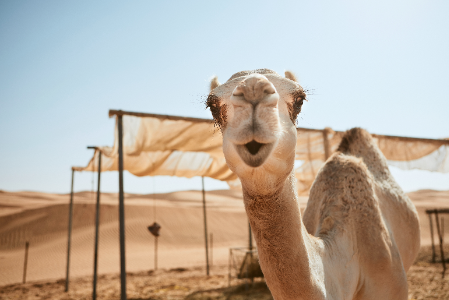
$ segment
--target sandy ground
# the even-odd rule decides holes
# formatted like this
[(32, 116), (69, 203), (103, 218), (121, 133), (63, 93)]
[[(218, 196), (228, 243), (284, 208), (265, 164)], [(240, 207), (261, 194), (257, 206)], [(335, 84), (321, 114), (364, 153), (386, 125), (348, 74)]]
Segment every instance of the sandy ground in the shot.
[[(263, 280), (258, 278), (253, 283), (243, 280), (232, 279), (229, 283), (227, 266), (213, 266), (210, 276), (206, 276), (204, 267), (200, 267), (167, 269), (154, 271), (144, 271), (127, 274), (127, 297), (131, 300), (164, 300), (175, 299), (198, 300), (243, 300), (258, 299), (269, 300), (273, 299)], [(12, 285), (0, 287), (0, 299), (24, 299), (83, 300), (92, 299), (92, 277), (80, 277), (72, 280), (68, 294), (64, 292), (65, 280), (46, 281)], [(449, 273), (444, 279), (441, 275), (441, 264), (431, 264), (431, 248), (427, 246), (423, 247), (417, 260), (408, 273), (409, 299), (449, 299)], [(118, 274), (108, 274), (99, 276), (97, 291), (97, 299), (102, 300), (120, 299), (120, 278)], [(449, 251), (448, 246), (445, 251)]]
[[(0, 285), (9, 284), (22, 281), (25, 246), (26, 240), (30, 243), (28, 263), (27, 280), (31, 281), (47, 279), (65, 278), (67, 243), (68, 213), (68, 195), (51, 195), (31, 192), (13, 193), (2, 192), (0, 196), (0, 203), (9, 214), (4, 213), (0, 218)], [(126, 227), (126, 267), (129, 272), (149, 270), (154, 268), (154, 238), (146, 228), (156, 220), (162, 227), (158, 243), (158, 265), (162, 268), (191, 267), (204, 265), (205, 259), (202, 202), (201, 192), (194, 191), (157, 195), (145, 195), (126, 195), (125, 223)], [(231, 191), (216, 191), (207, 193), (207, 219), (209, 233), (213, 235), (213, 258), (215, 263), (226, 264), (230, 247), (247, 245), (248, 230), (247, 219), (241, 199)], [(75, 194), (74, 206), (70, 274), (73, 277), (92, 275), (93, 269), (95, 207), (92, 193), (85, 192)], [(101, 199), (99, 257), (99, 275), (119, 272), (118, 198), (116, 194), (102, 194)]]
[[(213, 234), (213, 262), (212, 277), (206, 277), (204, 267), (205, 261), (203, 217), (201, 203), (201, 191), (188, 191), (165, 194), (147, 195), (126, 194), (126, 263), (128, 275), (128, 299), (184, 299), (187, 295), (189, 299), (245, 299), (246, 295), (260, 295), (260, 299), (271, 299), (268, 291), (260, 283), (249, 292), (244, 288), (227, 288), (227, 265), (230, 247), (246, 246), (248, 242), (248, 227), (240, 192), (231, 191), (215, 191), (207, 193), (208, 230)], [(63, 293), (66, 263), (68, 208), (69, 195), (50, 194), (30, 192), (0, 192), (0, 299), (91, 299), (94, 238), (94, 194), (88, 192), (76, 193), (75, 198), (71, 257), (70, 265), (71, 288), (69, 293)], [(119, 299), (118, 205), (117, 194), (102, 194), (99, 258), (99, 299)], [(424, 247), (417, 261), (408, 274), (411, 299), (449, 299), (448, 279), (441, 279), (442, 264), (430, 264), (429, 247)], [(429, 222), (424, 209), (439, 207), (449, 207), (449, 191), (422, 190), (408, 194), (418, 209), (421, 221), (421, 234), (423, 245), (430, 245)], [(145, 228), (155, 220), (162, 226), (159, 242), (158, 263), (160, 270), (154, 272), (154, 239)], [(23, 279), (24, 245), (27, 240), (30, 244), (26, 284), (19, 284)], [(305, 207), (307, 199), (302, 197), (300, 206)], [(446, 234), (449, 226), (449, 219), (445, 224)]]

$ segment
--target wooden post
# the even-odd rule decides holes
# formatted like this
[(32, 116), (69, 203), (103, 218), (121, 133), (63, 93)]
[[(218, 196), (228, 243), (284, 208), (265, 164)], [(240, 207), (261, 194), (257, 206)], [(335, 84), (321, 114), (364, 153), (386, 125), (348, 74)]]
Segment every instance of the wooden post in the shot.
[(125, 252), (125, 231), (124, 208), (124, 203), (123, 172), (124, 168), (123, 153), (123, 132), (122, 115), (117, 115), (118, 139), (118, 143), (119, 175), (119, 228), (120, 250), (120, 267), (121, 289), (121, 300), (127, 300), (126, 289), (126, 275)]
[[(249, 231), (249, 263), (252, 267), (253, 256), (252, 249), (253, 251), (252, 236), (252, 232), (250, 223), (248, 221)], [(255, 278), (251, 277), (251, 283), (254, 283), (254, 279)], [(247, 277), (249, 280), (248, 273), (248, 265), (247, 266)]]
[(29, 242), (27, 241), (25, 245), (25, 253), (24, 264), (23, 279), (23, 283), (26, 283), (26, 279), (27, 267), (28, 256)]
[(434, 238), (433, 225), (432, 218), (432, 214), (431, 212), (427, 212), (429, 219), (430, 227), (431, 237), (432, 255), (432, 263), (435, 263), (436, 254), (435, 251)]
[(68, 292), (69, 288), (69, 276), (70, 260), (71, 240), (72, 225), (73, 205), (73, 197), (74, 177), (74, 169), (72, 166), (71, 186), (70, 202), (69, 207), (69, 213), (68, 234), (68, 241), (67, 252), (66, 273), (65, 292)]
[(325, 161), (329, 158), (331, 153), (330, 148), (328, 137), (328, 130), (327, 128), (323, 130), (322, 129), (323, 139), (324, 155)]
[(443, 239), (441, 233), (439, 222), (438, 210), (435, 210), (436, 220), (437, 229), (439, 238), (440, 246), (440, 250), (443, 267), (443, 275), (442, 273), (443, 278), (444, 278), (446, 267), (444, 254), (443, 245)]
[(229, 251), (228, 266), (228, 288), (230, 285), (231, 275), (232, 265), (231, 267), (232, 261), (232, 250), (230, 247)]
[(157, 257), (158, 259), (157, 255), (158, 251), (158, 236), (155, 236), (155, 249), (154, 264), (154, 270), (156, 271), (158, 268), (158, 263), (157, 265), (158, 260)]
[(209, 275), (209, 265), (208, 248), (207, 223), (205, 195), (204, 181), (204, 177), (202, 177), (202, 189), (203, 207), (204, 227), (205, 240), (205, 244), (206, 264), (206, 271), (208, 277)]
[(248, 221), (249, 235), (249, 244), (248, 244), (250, 252), (253, 248), (252, 239), (252, 235), (251, 226), (249, 222)]
[(213, 264), (213, 233), (210, 233), (210, 267), (212, 270)]
[(96, 209), (95, 230), (95, 234), (94, 257), (94, 266), (93, 285), (93, 289), (92, 300), (96, 300), (97, 282), (98, 257), (98, 248), (99, 234), (100, 212), (100, 193), (101, 171), (101, 151), (94, 147), (87, 147), (91, 149), (93, 148), (97, 150), (94, 151), (98, 151), (98, 173), (97, 192)]

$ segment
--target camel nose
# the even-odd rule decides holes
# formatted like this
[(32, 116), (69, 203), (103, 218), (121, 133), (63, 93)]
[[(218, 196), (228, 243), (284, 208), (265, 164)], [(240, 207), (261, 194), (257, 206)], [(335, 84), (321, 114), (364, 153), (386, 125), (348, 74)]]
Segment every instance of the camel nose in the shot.
[(254, 106), (260, 103), (268, 105), (273, 105), (277, 104), (279, 97), (276, 90), (274, 86), (265, 76), (258, 74), (253, 74), (238, 84), (234, 90), (231, 99), (234, 105), (240, 105), (242, 100), (250, 103)]

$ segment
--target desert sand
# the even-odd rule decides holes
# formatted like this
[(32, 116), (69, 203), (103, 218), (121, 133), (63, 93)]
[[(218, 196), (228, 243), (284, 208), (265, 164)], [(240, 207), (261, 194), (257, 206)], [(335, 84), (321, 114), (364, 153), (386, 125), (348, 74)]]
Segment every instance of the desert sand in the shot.
[[(204, 234), (201, 191), (189, 191), (149, 195), (125, 194), (126, 260), (127, 273), (136, 274), (131, 277), (152, 279), (155, 275), (164, 287), (162, 278), (168, 278), (166, 283), (171, 286), (176, 286), (175, 280), (188, 282), (195, 278), (204, 284), (204, 288), (225, 288), (227, 284), (226, 274), (230, 247), (240, 247), (248, 245), (248, 224), (240, 192), (228, 190), (206, 192), (208, 232), (213, 235), (212, 260), (212, 274), (217, 280), (202, 278), (205, 274)], [(63, 290), (66, 262), (69, 195), (53, 194), (33, 192), (9, 192), (1, 191), (0, 196), (0, 299), (10, 299), (6, 291), (15, 291), (15, 287), (45, 286), (45, 282), (52, 282), (59, 292)], [(85, 286), (86, 299), (90, 297), (94, 250), (95, 193), (89, 192), (75, 192), (71, 258), (70, 266), (71, 296), (78, 287)], [(118, 194), (102, 193), (101, 199), (99, 258), (100, 287), (111, 279), (115, 287), (119, 286), (117, 275), (119, 271), (118, 216)], [(426, 264), (430, 243), (429, 222), (425, 210), (431, 208), (449, 208), (449, 191), (422, 190), (408, 194), (417, 208), (420, 216), (422, 244), (428, 253), (412, 268), (409, 282), (411, 290), (413, 285), (410, 280), (422, 281), (422, 276), (435, 278), (434, 283), (440, 280), (448, 288), (448, 279), (441, 279), (441, 264)], [(154, 238), (147, 229), (156, 220), (162, 227), (158, 245), (158, 271), (154, 272)], [(25, 244), (27, 240), (30, 244), (26, 279), (29, 283), (22, 285)], [(81, 299), (85, 297), (80, 295), (73, 297), (63, 293), (67, 297), (46, 296), (35, 299)], [(182, 297), (199, 289), (199, 285), (184, 293), (178, 292)], [(302, 210), (306, 207), (307, 197), (302, 197), (300, 202)], [(445, 233), (449, 232), (449, 215), (445, 225)], [(105, 297), (100, 299), (116, 299), (111, 293), (111, 298)], [(27, 299), (30, 297), (14, 297), (18, 299)], [(127, 288), (133, 292), (132, 284)], [(216, 284), (206, 284), (211, 280)], [(134, 299), (154, 299), (139, 297)], [(175, 269), (183, 272), (169, 271)]]

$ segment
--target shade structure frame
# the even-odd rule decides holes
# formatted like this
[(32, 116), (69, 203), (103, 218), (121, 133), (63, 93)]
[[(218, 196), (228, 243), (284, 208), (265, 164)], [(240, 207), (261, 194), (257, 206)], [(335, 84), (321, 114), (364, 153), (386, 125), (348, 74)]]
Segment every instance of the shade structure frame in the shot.
[[(116, 137), (113, 147), (98, 147), (98, 154), (110, 161), (99, 166), (100, 171), (119, 171), (119, 213), (121, 288), (121, 300), (126, 299), (126, 279), (125, 256), (123, 171), (127, 170), (137, 176), (171, 175), (190, 178), (196, 176), (209, 177), (224, 181), (231, 182), (237, 180), (237, 176), (228, 170), (224, 158), (219, 156), (222, 152), (220, 143), (215, 140), (213, 145), (201, 145), (201, 151), (208, 152), (209, 157), (200, 157), (199, 161), (209, 159), (209, 165), (202, 163), (203, 169), (199, 172), (184, 172), (167, 174), (167, 167), (164, 174), (159, 174), (154, 170), (161, 171), (161, 166), (174, 156), (191, 155), (199, 137), (207, 140), (211, 138), (210, 132), (220, 134), (218, 129), (214, 127), (214, 120), (206, 119), (132, 112), (117, 110), (109, 110), (109, 117), (116, 116)], [(298, 138), (297, 147), (300, 143), (301, 138), (307, 136), (308, 141), (303, 148), (303, 152), (297, 151), (297, 159), (310, 163), (315, 163), (318, 165), (311, 169), (314, 177), (305, 181), (312, 182), (318, 169), (331, 154), (335, 151), (344, 132), (340, 131), (334, 131), (330, 128), (320, 129), (305, 128), (297, 127)], [(449, 140), (406, 137), (371, 134), (378, 144), (390, 142), (395, 142), (406, 150), (408, 143), (423, 143), (426, 148), (419, 153), (406, 153), (404, 161), (421, 156), (423, 157), (443, 147), (447, 148), (447, 158), (443, 167), (442, 171), (449, 172)], [(144, 130), (138, 118), (147, 120), (152, 119), (163, 128), (164, 122), (170, 122), (171, 129), (176, 129), (176, 122), (181, 122), (185, 126), (179, 130), (183, 135), (191, 130), (191, 135), (175, 141), (166, 147), (160, 143), (168, 140), (179, 133), (170, 132), (171, 136), (167, 137), (157, 137), (144, 142), (134, 143), (139, 135), (148, 136), (150, 132)], [(146, 151), (149, 156), (158, 155), (166, 160), (161, 163), (151, 162), (153, 169), (138, 170), (134, 172), (128, 169), (130, 160), (137, 159)], [(96, 159), (95, 154), (87, 166), (74, 169), (78, 171), (94, 171)], [(203, 129), (207, 134), (198, 133), (193, 130), (198, 124), (206, 126), (207, 130)], [(206, 262), (208, 266), (208, 261), (206, 217), (205, 218), (205, 232)], [(182, 159), (172, 160), (174, 166), (178, 166), (182, 163)], [(124, 123), (129, 125), (136, 130), (131, 133)], [(183, 142), (187, 145), (186, 149), (177, 149)]]
[[(133, 112), (117, 110), (109, 110), (109, 116), (116, 118), (115, 140), (113, 147), (98, 147), (103, 155), (102, 171), (118, 171), (118, 119), (122, 118), (124, 169), (136, 176), (153, 176), (164, 175), (190, 178), (195, 177), (208, 177), (227, 182), (231, 188), (240, 188), (240, 183), (236, 175), (229, 170), (222, 152), (222, 140), (221, 131), (215, 127), (213, 119), (207, 119)], [(418, 168), (438, 172), (449, 172), (449, 140), (407, 137), (372, 134), (373, 138), (386, 157), (390, 165), (406, 170)], [(319, 169), (337, 148), (345, 131), (335, 131), (330, 128), (320, 129), (297, 127), (296, 159), (304, 164), (294, 169), (298, 183), (298, 190), (300, 194), (307, 193)], [(97, 158), (93, 157), (87, 166), (79, 171), (88, 171), (95, 170), (97, 163)]]

